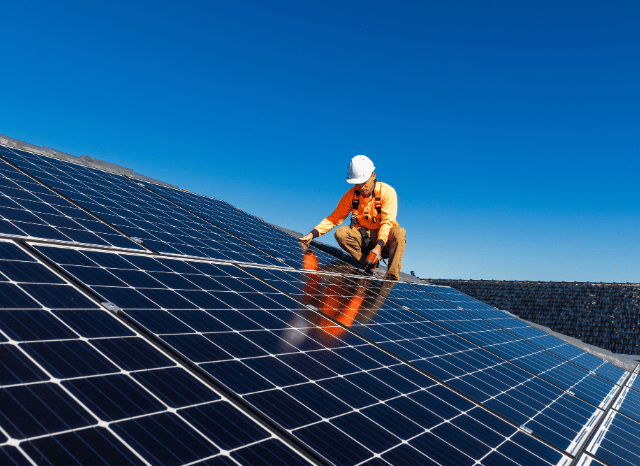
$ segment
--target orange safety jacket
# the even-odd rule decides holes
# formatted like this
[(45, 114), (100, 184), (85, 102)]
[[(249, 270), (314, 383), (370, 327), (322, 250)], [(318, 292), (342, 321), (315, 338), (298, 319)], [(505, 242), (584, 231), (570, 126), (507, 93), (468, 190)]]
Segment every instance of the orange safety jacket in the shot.
[[(361, 195), (355, 196), (355, 186), (345, 193), (342, 197), (333, 213), (319, 223), (312, 231), (314, 237), (321, 236), (343, 222), (352, 211), (356, 215), (360, 226), (370, 230), (379, 229), (378, 236), (378, 241), (383, 247), (386, 243), (390, 232), (393, 227), (399, 225), (396, 220), (397, 212), (397, 195), (394, 189), (389, 185), (376, 180), (373, 194), (366, 199)], [(376, 199), (377, 195), (379, 191), (379, 214), (376, 206)], [(357, 212), (353, 208), (357, 202)]]

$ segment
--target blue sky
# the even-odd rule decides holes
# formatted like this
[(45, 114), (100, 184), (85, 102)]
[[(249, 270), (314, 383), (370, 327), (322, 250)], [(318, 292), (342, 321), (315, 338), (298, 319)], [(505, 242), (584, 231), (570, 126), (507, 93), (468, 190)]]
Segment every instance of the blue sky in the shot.
[[(85, 154), (134, 169), (140, 173), (229, 202), (268, 221), (305, 233), (331, 212), (348, 186), (344, 180), (349, 159), (357, 154), (367, 154), (376, 163), (378, 178), (394, 186), (399, 196), (399, 221), (409, 234), (403, 269), (429, 278), (640, 282), (640, 246), (637, 180), (640, 166), (640, 3), (636, 1), (446, 1), (386, 1), (264, 2), (240, 0), (231, 2), (8, 2), (3, 6), (0, 134), (79, 155)], [(335, 244), (331, 233), (322, 239)]]

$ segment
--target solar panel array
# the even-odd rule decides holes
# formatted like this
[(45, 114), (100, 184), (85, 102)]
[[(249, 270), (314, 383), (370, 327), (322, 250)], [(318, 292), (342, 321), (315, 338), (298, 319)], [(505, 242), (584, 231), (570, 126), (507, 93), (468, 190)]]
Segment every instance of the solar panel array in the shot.
[[(551, 375), (549, 369), (541, 370), (495, 349), (495, 345), (514, 344), (520, 338), (506, 335), (504, 331), (471, 320), (469, 314), (407, 284), (399, 283), (386, 290), (384, 282), (367, 287), (354, 278), (335, 276), (319, 279), (315, 276), (285, 271), (263, 271), (259, 274), (271, 283), (330, 314), (360, 334), (487, 407), (543, 439), (572, 454), (581, 446), (580, 440), (591, 431), (587, 427), (602, 415), (602, 408), (606, 406), (619, 387), (587, 372), (573, 374), (581, 369), (564, 360)], [(354, 322), (352, 296), (364, 296), (358, 308), (366, 317)], [(531, 363), (543, 364), (548, 361), (544, 354), (538, 354)], [(388, 297), (380, 309), (381, 295)], [(392, 307), (391, 300), (404, 305)]]
[(468, 312), (526, 340), (537, 346), (546, 349), (550, 352), (564, 358), (585, 369), (595, 372), (602, 377), (614, 383), (620, 383), (625, 376), (625, 371), (605, 362), (604, 361), (536, 328), (531, 326), (509, 314), (499, 311), (494, 308), (452, 288), (419, 284), (420, 288), (438, 297), (462, 308)]
[(0, 288), (2, 292), (2, 309), (0, 318), (0, 464), (30, 464), (27, 458), (38, 464), (183, 464), (205, 459), (208, 464), (230, 464), (229, 458), (263, 457), (263, 450), (292, 457), (293, 464), (305, 462), (280, 440), (246, 415), (208, 384), (200, 380), (124, 322), (102, 308), (66, 280), (12, 242), (0, 242)]
[(122, 176), (22, 151), (3, 151), (2, 156), (105, 221), (116, 227), (131, 237), (136, 238), (153, 251), (166, 254), (176, 254), (252, 263), (281, 265), (278, 261), (195, 216), (141, 187)]
[[(598, 465), (640, 464), (640, 384), (637, 370), (632, 375), (450, 288), (378, 280), (360, 274), (349, 264), (313, 247), (303, 249), (294, 238), (224, 202), (173, 189), (135, 182), (123, 176), (0, 146), (0, 330), (0, 464), (194, 464), (211, 465), (265, 464)], [(320, 270), (309, 272), (310, 262)]]
[[(225, 202), (188, 192), (146, 183), (145, 186), (152, 191), (180, 205), (242, 239), (280, 259), (293, 267), (304, 268), (304, 255), (312, 252), (320, 266), (325, 266), (331, 262), (335, 268), (339, 262), (336, 258), (312, 246), (308, 248), (302, 246), (295, 238), (257, 218), (246, 213), (232, 206)], [(355, 268), (346, 263), (341, 263), (341, 271), (355, 273)]]
[[(86, 212), (7, 163), (0, 160), (0, 234), (4, 236), (17, 236), (93, 244), (103, 246), (118, 247), (141, 250), (140, 246)], [(0, 145), (0, 155), (7, 155), (8, 151)]]

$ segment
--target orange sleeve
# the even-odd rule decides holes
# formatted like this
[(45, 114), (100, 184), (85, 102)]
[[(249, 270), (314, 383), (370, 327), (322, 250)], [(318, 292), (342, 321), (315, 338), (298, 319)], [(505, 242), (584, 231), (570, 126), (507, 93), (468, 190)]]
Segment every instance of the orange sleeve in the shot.
[(318, 234), (320, 236), (328, 232), (336, 226), (340, 224), (348, 217), (351, 212), (353, 195), (355, 187), (353, 187), (343, 195), (334, 211), (326, 218), (319, 223), (314, 229)]
[(384, 184), (381, 194), (381, 219), (378, 237), (378, 241), (382, 240), (383, 243), (386, 244), (391, 230), (396, 224), (397, 210), (397, 195), (395, 191), (391, 186)]

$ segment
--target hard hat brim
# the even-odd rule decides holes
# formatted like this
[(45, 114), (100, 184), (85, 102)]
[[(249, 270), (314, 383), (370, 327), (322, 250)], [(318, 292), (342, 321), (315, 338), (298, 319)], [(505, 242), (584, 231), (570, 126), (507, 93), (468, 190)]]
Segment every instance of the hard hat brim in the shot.
[(359, 184), (363, 183), (369, 179), (370, 175), (366, 177), (365, 177), (346, 179), (347, 183), (352, 184)]

